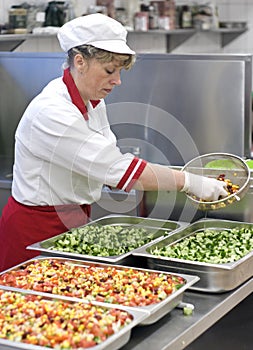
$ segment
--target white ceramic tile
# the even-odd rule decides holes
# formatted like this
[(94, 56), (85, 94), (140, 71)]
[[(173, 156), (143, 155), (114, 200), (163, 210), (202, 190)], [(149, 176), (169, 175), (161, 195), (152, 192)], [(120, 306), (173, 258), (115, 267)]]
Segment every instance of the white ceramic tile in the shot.
[(152, 33), (154, 34), (141, 33), (135, 34), (137, 33), (129, 33), (128, 38), (128, 43), (131, 48), (137, 52), (148, 53), (165, 53), (166, 51), (166, 39), (165, 35), (163, 35)]
[(220, 4), (218, 7), (219, 20), (222, 21), (228, 21), (229, 19), (230, 14), (228, 10), (228, 6), (227, 6), (224, 4)]
[(35, 40), (27, 40), (21, 44), (15, 51), (20, 52), (38, 52), (38, 48), (37, 41)]
[(173, 52), (174, 53), (219, 53), (220, 51), (220, 40), (219, 36), (215, 33), (205, 32), (207, 33), (199, 32), (193, 36), (182, 45), (176, 48)]
[(94, 5), (96, 4), (96, 0), (84, 0), (86, 1), (80, 0), (73, 0), (72, 2), (74, 6), (75, 15), (78, 16), (80, 16), (87, 13), (88, 8), (90, 5)]
[(235, 5), (231, 5), (229, 10), (230, 20), (233, 21), (246, 21), (248, 13), (247, 15), (248, 6), (246, 5), (243, 6), (239, 4), (233, 4)]
[(0, 0), (0, 24), (2, 24), (6, 22), (5, 17), (4, 1), (5, 0)]

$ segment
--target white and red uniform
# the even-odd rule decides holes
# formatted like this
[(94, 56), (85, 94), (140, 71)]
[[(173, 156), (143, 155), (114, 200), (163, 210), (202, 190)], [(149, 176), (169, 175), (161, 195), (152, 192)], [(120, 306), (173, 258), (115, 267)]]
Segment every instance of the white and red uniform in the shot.
[(0, 222), (0, 271), (35, 256), (38, 252), (26, 250), (26, 246), (35, 242), (51, 237), (67, 230), (72, 227), (76, 227), (86, 223), (90, 213), (90, 204), (99, 200), (101, 195), (101, 191), (104, 184), (128, 191), (145, 168), (146, 162), (129, 154), (122, 155), (120, 151), (116, 146), (116, 139), (110, 128), (107, 117), (104, 100), (90, 101), (87, 108), (83, 102), (68, 68), (64, 73), (63, 78), (58, 78), (50, 82), (36, 98), (28, 106), (18, 126), (16, 133), (15, 160), (13, 172), (12, 196), (4, 209)]

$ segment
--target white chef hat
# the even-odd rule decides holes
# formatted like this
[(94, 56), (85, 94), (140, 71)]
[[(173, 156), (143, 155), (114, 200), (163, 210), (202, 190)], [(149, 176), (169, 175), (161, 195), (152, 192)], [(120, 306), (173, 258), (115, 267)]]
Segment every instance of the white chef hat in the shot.
[(100, 49), (116, 53), (129, 54), (135, 54), (135, 52), (129, 48), (126, 43), (127, 31), (122, 24), (108, 16), (98, 13), (78, 17), (64, 24), (59, 30), (57, 35), (61, 47), (65, 52), (74, 47), (82, 45), (91, 45)]

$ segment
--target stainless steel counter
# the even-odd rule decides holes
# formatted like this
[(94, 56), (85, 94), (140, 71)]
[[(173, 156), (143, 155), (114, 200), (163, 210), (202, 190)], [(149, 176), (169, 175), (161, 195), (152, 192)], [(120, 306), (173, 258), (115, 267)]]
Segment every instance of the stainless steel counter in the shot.
[[(230, 292), (222, 294), (209, 294), (190, 292), (186, 292), (183, 301), (194, 304), (195, 308), (193, 315), (189, 316), (184, 316), (181, 309), (175, 309), (169, 314), (153, 325), (144, 327), (138, 327), (134, 329), (130, 341), (121, 350), (129, 350), (179, 350), (184, 349), (202, 334), (211, 327), (225, 315), (252, 293), (253, 289), (253, 277), (240, 287)], [(244, 342), (243, 349), (251, 350), (251, 345)], [(240, 333), (232, 334), (239, 339)], [(251, 344), (253, 341), (253, 335), (251, 332)], [(205, 349), (208, 349), (208, 344), (205, 344)], [(215, 348), (210, 343), (211, 349)], [(241, 323), (240, 318), (236, 322)], [(194, 346), (189, 348), (194, 350)]]

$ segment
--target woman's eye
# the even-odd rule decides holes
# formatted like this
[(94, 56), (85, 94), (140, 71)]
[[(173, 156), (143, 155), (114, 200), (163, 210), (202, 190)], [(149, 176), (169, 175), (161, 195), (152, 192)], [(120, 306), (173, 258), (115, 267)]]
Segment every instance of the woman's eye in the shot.
[(114, 70), (111, 71), (111, 70), (106, 69), (106, 72), (109, 74), (113, 74), (114, 72)]

